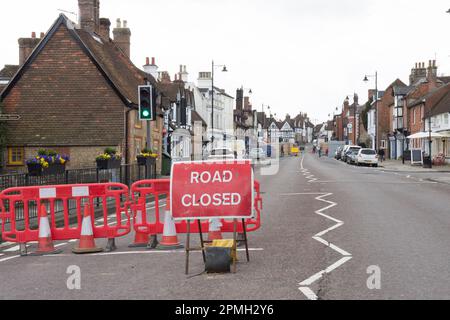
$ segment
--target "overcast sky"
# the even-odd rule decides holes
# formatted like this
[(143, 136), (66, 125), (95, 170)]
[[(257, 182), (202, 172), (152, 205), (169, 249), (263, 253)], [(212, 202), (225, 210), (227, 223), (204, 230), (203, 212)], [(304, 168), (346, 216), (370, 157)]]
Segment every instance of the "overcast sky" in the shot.
[[(196, 80), (200, 71), (210, 71), (212, 58), (219, 64), (226, 64), (229, 70), (227, 74), (217, 73), (216, 84), (230, 92), (234, 97), (236, 88), (242, 86), (253, 89), (252, 104), (260, 110), (262, 104), (270, 105), (280, 119), (288, 113), (295, 115), (301, 111), (309, 114), (312, 120), (324, 122), (337, 106), (341, 106), (346, 96), (358, 92), (361, 102), (367, 101), (367, 89), (375, 85), (362, 83), (364, 75), (379, 71), (379, 88), (385, 88), (397, 78), (407, 82), (411, 67), (417, 62), (423, 62), (437, 58), (439, 73), (450, 75), (450, 14), (445, 14), (450, 6), (449, 0), (272, 0), (101, 0), (101, 17), (109, 17), (114, 25), (117, 18), (127, 19), (132, 32), (132, 60), (139, 68), (144, 64), (146, 56), (156, 57), (160, 70), (170, 71), (172, 79), (180, 64), (187, 65), (191, 80)], [(78, 0), (46, 0), (42, 1), (17, 0), (2, 1), (0, 13), (0, 38), (2, 42), (0, 53), (0, 65), (18, 63), (18, 37), (29, 37), (32, 31), (47, 31), (59, 14), (57, 9), (78, 12)], [(77, 18), (73, 15), (67, 14), (73, 21)]]

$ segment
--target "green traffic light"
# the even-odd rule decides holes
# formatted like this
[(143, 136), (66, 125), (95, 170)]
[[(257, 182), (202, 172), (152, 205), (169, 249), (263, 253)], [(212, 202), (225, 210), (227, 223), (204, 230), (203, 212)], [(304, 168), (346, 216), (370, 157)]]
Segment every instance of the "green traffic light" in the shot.
[(143, 112), (143, 116), (146, 118), (150, 116), (150, 112), (148, 110), (144, 110)]

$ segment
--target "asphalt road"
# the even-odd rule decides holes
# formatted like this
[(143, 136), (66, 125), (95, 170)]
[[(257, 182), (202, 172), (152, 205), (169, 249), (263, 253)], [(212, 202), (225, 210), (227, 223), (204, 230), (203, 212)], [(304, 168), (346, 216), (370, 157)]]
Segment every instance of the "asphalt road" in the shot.
[[(43, 257), (17, 257), (17, 253), (6, 247), (0, 248), (0, 299), (233, 299), (325, 299), (450, 299), (450, 185), (434, 183), (408, 174), (385, 173), (381, 169), (352, 167), (340, 162), (307, 154), (304, 158), (286, 158), (281, 160), (278, 175), (260, 177), (264, 200), (263, 227), (257, 232), (250, 234), (251, 262), (247, 264), (241, 251), (237, 274), (195, 276), (203, 271), (201, 254), (192, 254), (191, 277), (184, 276), (184, 251), (164, 252), (130, 249), (126, 246), (132, 241), (131, 235), (117, 240), (119, 250), (113, 254), (77, 256), (71, 254), (72, 243), (61, 243), (62, 255)], [(68, 290), (66, 269), (73, 264), (81, 269), (81, 290)], [(369, 267), (381, 272), (379, 289), (368, 289)], [(106, 242), (99, 240), (98, 244), (104, 246)]]

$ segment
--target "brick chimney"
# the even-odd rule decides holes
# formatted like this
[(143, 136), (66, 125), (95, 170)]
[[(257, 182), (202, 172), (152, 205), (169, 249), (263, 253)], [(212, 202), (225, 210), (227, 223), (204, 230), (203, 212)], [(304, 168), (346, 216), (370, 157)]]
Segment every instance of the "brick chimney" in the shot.
[(40, 38), (36, 38), (36, 33), (32, 32), (31, 38), (22, 38), (18, 39), (19, 47), (19, 65), (23, 65), (34, 49), (39, 43), (41, 39)]
[(425, 66), (425, 63), (416, 63), (414, 68), (411, 70), (410, 81), (410, 85), (412, 85), (421, 79), (426, 79), (427, 77), (427, 70)]
[(123, 52), (127, 57), (130, 57), (131, 37), (131, 32), (127, 25), (127, 21), (125, 20), (123, 21), (123, 25), (120, 19), (117, 19), (117, 22), (116, 27), (113, 31), (114, 41), (116, 44)]
[(236, 110), (242, 111), (244, 106), (244, 94), (243, 89), (237, 89), (236, 94)]
[(79, 10), (79, 24), (80, 28), (85, 30), (91, 32), (99, 33), (100, 25), (100, 20), (99, 16), (100, 8), (100, 0), (78, 0)]
[(252, 111), (252, 104), (250, 102), (250, 98), (248, 97), (244, 97), (244, 110), (250, 112)]
[(171, 79), (169, 73), (166, 71), (161, 71), (163, 72), (159, 72), (158, 80), (162, 83), (168, 84), (171, 83)]
[(437, 77), (437, 71), (436, 60), (430, 60), (429, 63), (429, 65), (427, 69), (427, 80), (430, 81), (436, 81)]
[(100, 20), (99, 35), (105, 40), (109, 40), (110, 38), (110, 29), (111, 23), (109, 19), (107, 18), (100, 18)]
[(146, 59), (146, 64), (142, 67), (144, 68), (144, 72), (151, 75), (155, 80), (158, 79), (158, 67), (155, 62), (155, 58), (153, 57), (152, 56), (151, 63), (150, 65), (150, 59), (148, 56)]

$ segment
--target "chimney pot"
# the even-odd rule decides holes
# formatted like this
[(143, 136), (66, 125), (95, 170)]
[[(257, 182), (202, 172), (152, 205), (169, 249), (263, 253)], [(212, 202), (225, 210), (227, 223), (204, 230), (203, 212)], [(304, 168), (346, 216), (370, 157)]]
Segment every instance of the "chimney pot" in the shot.
[(123, 23), (123, 28), (127, 28), (127, 20), (124, 20)]
[(32, 32), (31, 37), (31, 38), (35, 39), (36, 37), (36, 32)]
[(156, 65), (155, 57), (152, 57), (152, 65)]
[(146, 65), (149, 65), (150, 64), (150, 60), (149, 57), (146, 57)]
[(45, 33), (43, 31), (42, 33), (41, 31), (40, 36), (41, 39), (45, 37)]
[(116, 28), (121, 28), (121, 19), (119, 18), (117, 18), (116, 23)]

